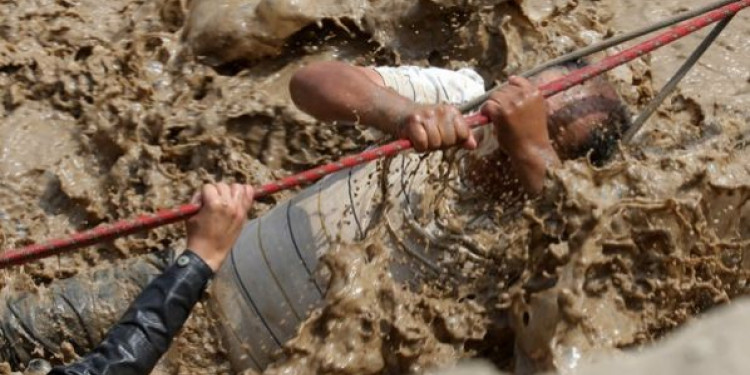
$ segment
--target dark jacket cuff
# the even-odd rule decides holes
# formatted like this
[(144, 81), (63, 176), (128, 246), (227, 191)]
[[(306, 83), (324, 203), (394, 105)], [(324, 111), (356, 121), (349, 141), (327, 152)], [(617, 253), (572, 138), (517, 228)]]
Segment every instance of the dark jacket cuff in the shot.
[(185, 263), (186, 261), (180, 259), (188, 258), (187, 263), (193, 270), (201, 276), (201, 279), (205, 279), (206, 283), (215, 274), (208, 264), (199, 257), (196, 253), (189, 249), (187, 249), (177, 258), (172, 266), (185, 267), (187, 266), (179, 263)]
[(112, 328), (99, 346), (77, 363), (63, 368), (56, 368), (49, 374), (124, 374), (149, 374), (160, 358), (168, 349), (175, 335), (182, 327), (194, 306), (199, 300), (209, 280), (213, 275), (211, 268), (194, 252), (187, 250), (177, 258), (175, 262), (145, 288), (132, 304), (118, 323)]

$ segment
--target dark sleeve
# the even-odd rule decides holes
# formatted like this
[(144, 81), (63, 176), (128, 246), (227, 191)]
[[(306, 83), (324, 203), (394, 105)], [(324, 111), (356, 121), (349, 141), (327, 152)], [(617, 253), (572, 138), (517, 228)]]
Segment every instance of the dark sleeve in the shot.
[(184, 324), (194, 306), (200, 298), (213, 272), (194, 252), (187, 250), (169, 267), (146, 287), (131, 305), (119, 322), (110, 330), (104, 339), (97, 347), (78, 362), (65, 367), (59, 367), (52, 370), (49, 375), (107, 375), (111, 374), (124, 375), (140, 375), (149, 374), (163, 354), (167, 351), (174, 337)]

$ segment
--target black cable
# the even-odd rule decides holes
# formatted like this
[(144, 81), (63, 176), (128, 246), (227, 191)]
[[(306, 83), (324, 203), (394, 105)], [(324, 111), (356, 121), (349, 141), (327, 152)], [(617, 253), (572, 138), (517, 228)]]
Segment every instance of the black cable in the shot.
[[(685, 12), (643, 28), (604, 40), (600, 42), (570, 53), (549, 61), (530, 70), (522, 73), (521, 76), (528, 78), (542, 71), (554, 66), (577, 60), (581, 58), (600, 51), (647, 34), (660, 29), (674, 25), (678, 23), (738, 1), (739, 0), (722, 0), (715, 3), (693, 10)], [(462, 113), (469, 112), (484, 103), (492, 92), (503, 85), (496, 85), (484, 94), (478, 97), (473, 99), (459, 107)]]
[(711, 31), (696, 49), (656, 96), (640, 114), (623, 136), (623, 143), (630, 143), (634, 137), (644, 125), (655, 111), (663, 102), (676, 88), (679, 83), (689, 72), (730, 22), (734, 16), (730, 16), (721, 20)]

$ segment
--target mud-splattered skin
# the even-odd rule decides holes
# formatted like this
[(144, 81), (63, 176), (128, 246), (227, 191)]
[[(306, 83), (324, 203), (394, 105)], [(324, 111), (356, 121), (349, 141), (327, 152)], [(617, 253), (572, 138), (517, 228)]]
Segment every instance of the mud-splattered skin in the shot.
[[(6, 248), (185, 201), (202, 180), (236, 180), (257, 184), (367, 146), (370, 140), (354, 127), (317, 124), (293, 108), (286, 93), (288, 78), (303, 63), (323, 59), (343, 59), (362, 64), (418, 64), (450, 67), (475, 66), (490, 81), (616, 31), (630, 29), (698, 2), (631, 5), (617, 1), (524, 1), (522, 5), (498, 0), (463, 2), (449, 0), (313, 2), (255, 1), (55, 1), (5, 1), (0, 8), (0, 156), (0, 243)], [(697, 72), (655, 118), (640, 145), (601, 170), (575, 160), (552, 172), (544, 197), (513, 214), (477, 191), (458, 195), (450, 187), (427, 201), (446, 235), (440, 241), (449, 249), (462, 249), (443, 268), (464, 274), (459, 286), (429, 285), (417, 294), (390, 280), (387, 271), (389, 249), (377, 245), (333, 250), (323, 258), (334, 276), (325, 307), (312, 315), (285, 349), (286, 358), (269, 369), (268, 373), (398, 373), (451, 363), (465, 357), (484, 356), (507, 368), (543, 368), (570, 365), (580, 355), (587, 360), (592, 349), (634, 346), (655, 339), (707, 308), (746, 292), (748, 223), (746, 151), (732, 142), (747, 129), (748, 13), (739, 15)], [(103, 268), (124, 257), (182, 244), (177, 225), (71, 255), (56, 257), (2, 273), (3, 294), (34, 290), (100, 263)], [(158, 373), (230, 373), (223, 350), (201, 305)], [(630, 107), (644, 104), (695, 42), (681, 43), (610, 74)], [(212, 68), (199, 62), (224, 62), (239, 57), (249, 62)], [(255, 215), (283, 197), (262, 201)], [(721, 86), (705, 85), (705, 78), (719, 76)], [(54, 352), (39, 354), (60, 361)]]

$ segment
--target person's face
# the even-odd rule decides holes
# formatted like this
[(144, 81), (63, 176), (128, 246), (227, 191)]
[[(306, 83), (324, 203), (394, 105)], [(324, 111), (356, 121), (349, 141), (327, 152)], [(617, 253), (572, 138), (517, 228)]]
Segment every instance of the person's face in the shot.
[[(613, 87), (605, 79), (597, 78), (588, 81), (547, 99), (548, 130), (552, 144), (561, 159), (573, 159), (579, 146), (585, 143), (593, 130), (607, 125), (610, 113), (620, 107), (620, 99)], [(517, 185), (514, 174), (509, 168), (510, 164), (507, 158), (507, 151), (500, 147), (495, 149), (496, 143), (479, 154), (477, 158), (469, 158), (468, 179), (478, 186), (483, 186), (487, 192), (494, 192), (501, 195), (510, 190), (516, 189)], [(536, 85), (540, 86), (563, 77), (569, 72), (565, 68), (553, 68), (540, 73), (531, 79)], [(492, 170), (497, 173), (486, 173), (487, 170)]]
[[(581, 146), (587, 140), (593, 130), (606, 125), (610, 112), (618, 108), (620, 100), (614, 88), (603, 78), (595, 78), (547, 99), (548, 123), (549, 134), (554, 147), (561, 159), (570, 159), (580, 144)], [(540, 86), (563, 77), (568, 73), (567, 69), (561, 68), (553, 68), (540, 73), (532, 79), (536, 84)]]

